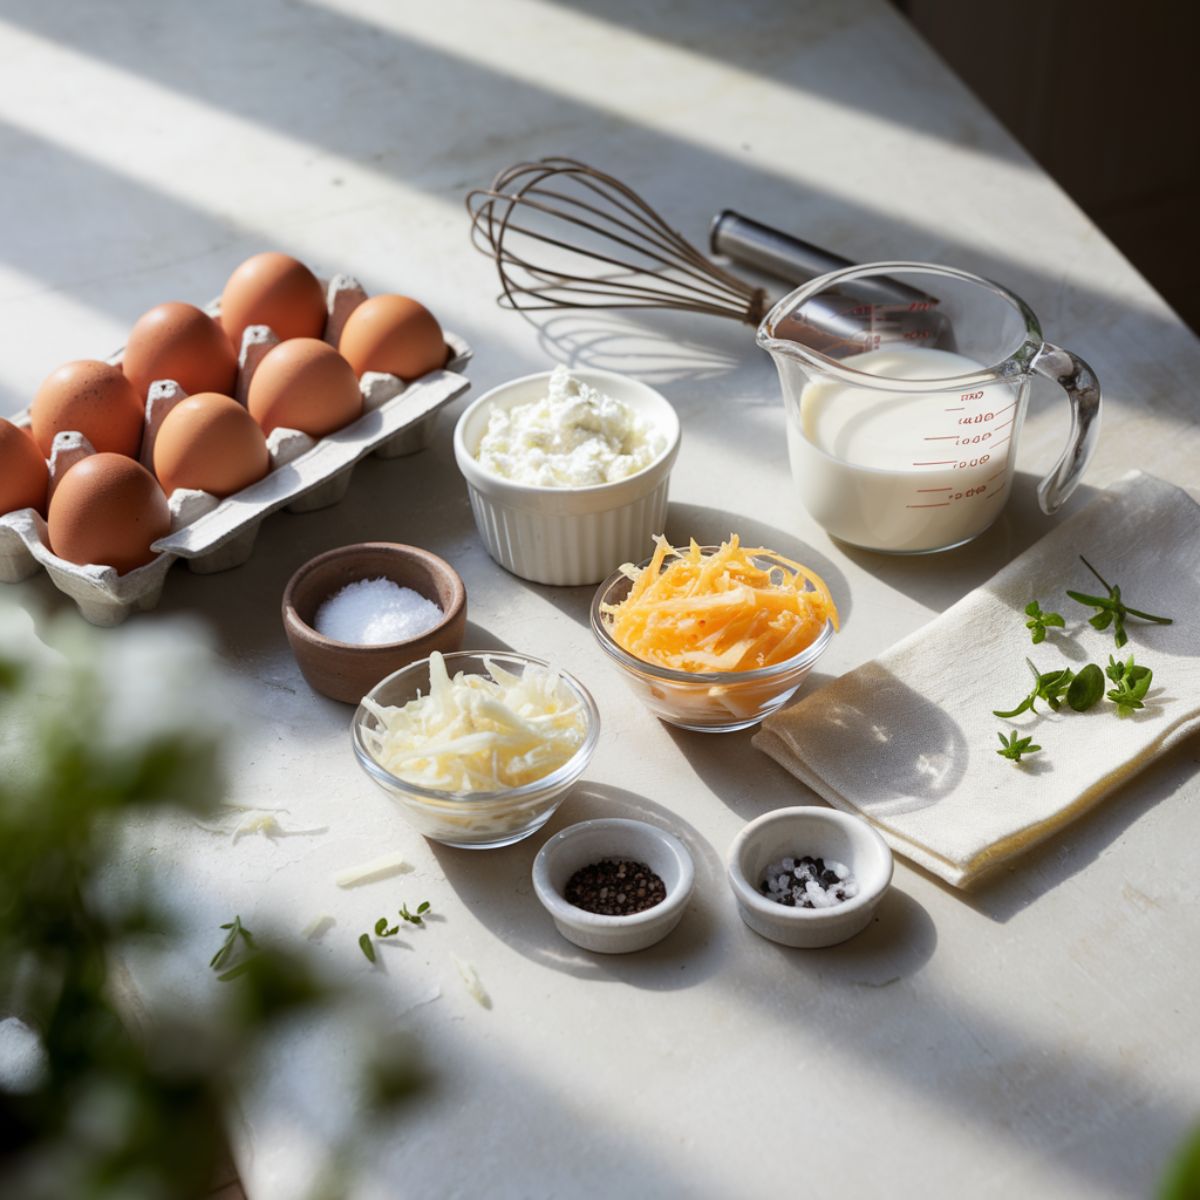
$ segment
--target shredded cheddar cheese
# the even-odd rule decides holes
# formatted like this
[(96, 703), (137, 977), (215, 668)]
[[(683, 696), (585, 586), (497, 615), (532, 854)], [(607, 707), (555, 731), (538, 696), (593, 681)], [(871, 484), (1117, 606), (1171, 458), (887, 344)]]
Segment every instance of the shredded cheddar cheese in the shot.
[[(817, 639), (828, 620), (838, 627), (838, 613), (825, 582), (809, 569), (764, 548), (744, 548), (736, 535), (707, 555), (693, 539), (686, 550), (675, 549), (661, 536), (655, 538), (655, 553), (645, 569), (627, 564), (620, 569), (633, 582), (628, 596), (618, 604), (601, 607), (612, 637), (626, 652), (651, 665), (693, 673), (748, 671), (779, 664), (798, 655)], [(754, 561), (769, 558), (769, 564)]]

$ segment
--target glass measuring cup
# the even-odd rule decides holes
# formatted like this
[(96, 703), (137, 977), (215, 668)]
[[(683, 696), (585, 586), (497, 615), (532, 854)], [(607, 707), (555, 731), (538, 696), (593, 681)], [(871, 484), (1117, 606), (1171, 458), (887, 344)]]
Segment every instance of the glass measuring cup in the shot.
[(787, 416), (787, 438), (793, 477), (807, 511), (834, 537), (856, 546), (892, 553), (925, 553), (953, 548), (978, 536), (996, 519), (1008, 495), (1032, 377), (1042, 375), (1062, 386), (1071, 407), (1071, 425), (1067, 448), (1037, 489), (1041, 509), (1053, 514), (1076, 488), (1091, 456), (1099, 431), (1100, 385), (1090, 367), (1076, 355), (1045, 341), (1036, 316), (1019, 297), (993, 282), (955, 269), (931, 264), (888, 262), (840, 269), (795, 289), (772, 308), (758, 328), (757, 343), (771, 354), (780, 377)]

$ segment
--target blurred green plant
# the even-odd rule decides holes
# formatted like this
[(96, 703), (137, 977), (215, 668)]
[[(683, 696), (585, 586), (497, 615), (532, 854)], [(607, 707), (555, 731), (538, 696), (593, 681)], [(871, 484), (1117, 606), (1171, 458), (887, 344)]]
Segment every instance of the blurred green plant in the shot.
[(1200, 1200), (1200, 1129), (1196, 1129), (1185, 1142), (1170, 1167), (1159, 1192), (1159, 1200)]
[[(294, 1014), (337, 1003), (340, 996), (297, 955), (261, 936), (229, 981), (197, 984), (224, 989), (208, 1018), (151, 1012), (135, 1025), (121, 1003), (112, 970), (115, 950), (136, 943), (141, 954), (170, 946), (171, 923), (147, 886), (133, 886), (115, 898), (98, 886), (117, 853), (123, 820), (157, 810), (209, 814), (222, 796), (221, 733), (206, 710), (214, 704), (197, 673), (201, 639), (175, 631), (90, 633), (63, 629), (50, 646), (13, 636), (0, 620), (0, 1017), (30, 1050), (23, 1075), (0, 1070), (0, 1194), (25, 1200), (175, 1200), (206, 1194), (225, 1155), (224, 1119), (238, 1082), (273, 1031)], [(384, 1041), (363, 1084), (369, 1112), (381, 1117), (419, 1088), (421, 1076), (404, 1044)], [(323, 1195), (339, 1195), (346, 1179), (340, 1169), (320, 1182)], [(334, 1162), (352, 1161), (344, 1146)]]

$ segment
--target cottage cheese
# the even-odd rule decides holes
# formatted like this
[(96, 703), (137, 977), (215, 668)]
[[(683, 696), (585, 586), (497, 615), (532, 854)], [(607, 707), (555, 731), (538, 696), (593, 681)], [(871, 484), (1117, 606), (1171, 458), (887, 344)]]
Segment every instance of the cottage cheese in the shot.
[(622, 480), (648, 467), (666, 448), (666, 438), (626, 403), (608, 396), (575, 377), (562, 364), (552, 371), (547, 396), (531, 402), (492, 410), (476, 456), (482, 468), (497, 476), (521, 484), (563, 488), (592, 486)]

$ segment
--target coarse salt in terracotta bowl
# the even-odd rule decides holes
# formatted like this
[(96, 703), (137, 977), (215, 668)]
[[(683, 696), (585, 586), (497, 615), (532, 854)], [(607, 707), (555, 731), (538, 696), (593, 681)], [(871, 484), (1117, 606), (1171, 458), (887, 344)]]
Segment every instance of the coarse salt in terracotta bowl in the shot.
[[(420, 548), (395, 543), (375, 542), (344, 546), (319, 555), (301, 566), (290, 579), (283, 594), (282, 615), (286, 636), (304, 678), (315, 691), (341, 702), (356, 703), (386, 676), (435, 652), (450, 653), (460, 649), (465, 632), (467, 605), (465, 586), (455, 569), (440, 557)], [(438, 605), (444, 616), (431, 630), (405, 641), (363, 645), (336, 640), (316, 632), (315, 619), (320, 605), (350, 583), (381, 577), (414, 591)]]

